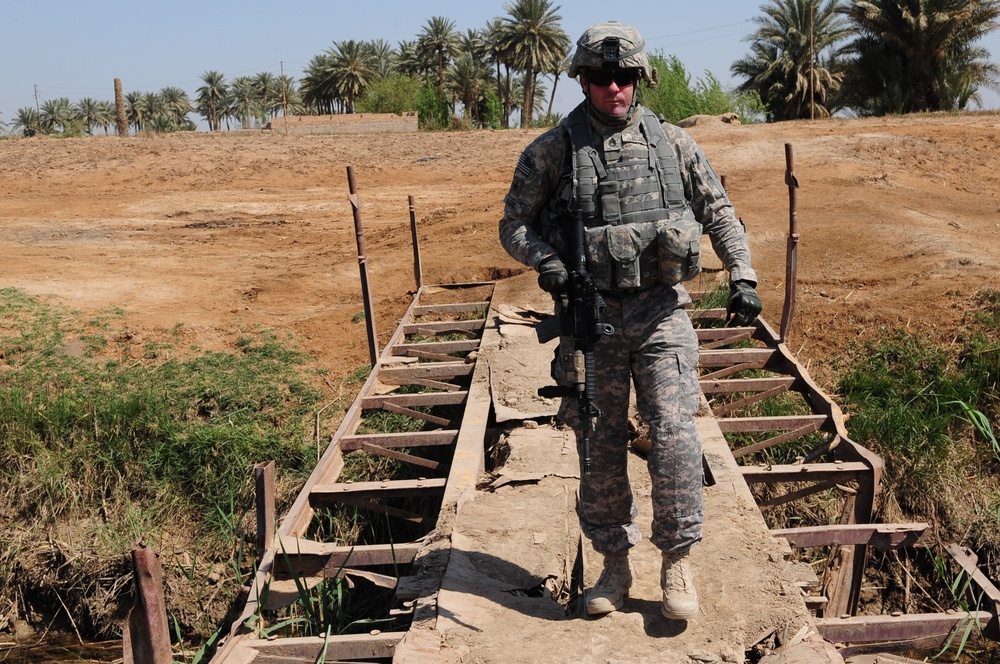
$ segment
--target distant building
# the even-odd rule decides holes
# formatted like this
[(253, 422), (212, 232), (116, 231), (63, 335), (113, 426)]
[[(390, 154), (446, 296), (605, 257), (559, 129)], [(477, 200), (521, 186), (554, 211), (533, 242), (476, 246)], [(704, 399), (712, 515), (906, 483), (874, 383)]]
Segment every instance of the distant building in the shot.
[(379, 114), (371, 113), (339, 114), (333, 115), (276, 117), (263, 128), (276, 133), (299, 134), (340, 134), (363, 133), (402, 133), (418, 131), (418, 113), (414, 111), (401, 114), (383, 113)]

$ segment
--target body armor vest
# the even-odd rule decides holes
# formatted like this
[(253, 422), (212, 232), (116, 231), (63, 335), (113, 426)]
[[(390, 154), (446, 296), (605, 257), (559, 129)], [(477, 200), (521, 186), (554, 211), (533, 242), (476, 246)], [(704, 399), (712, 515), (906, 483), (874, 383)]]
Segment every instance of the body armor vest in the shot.
[(691, 278), (700, 273), (700, 238), (702, 230), (685, 198), (677, 159), (657, 117), (645, 108), (638, 124), (604, 139), (604, 160), (593, 145), (587, 114), (581, 105), (569, 114), (564, 126), (570, 136), (572, 159), (572, 194), (571, 213), (581, 215), (585, 226), (587, 266), (599, 289), (607, 291), (645, 289), (660, 281), (672, 285)]

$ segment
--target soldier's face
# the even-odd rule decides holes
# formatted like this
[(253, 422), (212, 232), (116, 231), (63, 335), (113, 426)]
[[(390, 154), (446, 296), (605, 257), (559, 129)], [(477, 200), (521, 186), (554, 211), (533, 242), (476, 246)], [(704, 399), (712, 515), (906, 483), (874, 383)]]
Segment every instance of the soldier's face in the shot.
[[(610, 78), (606, 77), (602, 78), (598, 81), (593, 81), (594, 75), (587, 75), (580, 78), (581, 86), (585, 95), (589, 95), (592, 105), (600, 112), (613, 117), (625, 117), (632, 103), (635, 92), (636, 83), (634, 79), (630, 80), (615, 80), (621, 78), (628, 78), (627, 76)], [(607, 82), (606, 86), (598, 84)]]

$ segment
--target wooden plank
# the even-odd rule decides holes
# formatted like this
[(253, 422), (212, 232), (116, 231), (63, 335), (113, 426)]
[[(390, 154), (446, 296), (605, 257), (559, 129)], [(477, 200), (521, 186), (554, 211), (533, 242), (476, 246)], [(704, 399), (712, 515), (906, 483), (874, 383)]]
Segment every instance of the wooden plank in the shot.
[(437, 362), (448, 363), (455, 361), (456, 357), (451, 355), (423, 350), (412, 348), (404, 355), (410, 357)]
[(412, 523), (423, 524), (428, 520), (428, 517), (414, 512), (382, 504), (373, 500), (367, 500), (352, 496), (345, 496), (338, 502), (363, 510), (395, 517)]
[(766, 364), (778, 356), (776, 350), (772, 348), (748, 348), (746, 349), (712, 349), (700, 351), (700, 366), (706, 367), (727, 366), (745, 363)]
[(451, 425), (451, 420), (443, 418), (427, 413), (399, 406), (393, 403), (385, 403), (382, 407), (383, 410), (408, 417), (425, 421), (447, 427)]
[(841, 618), (820, 618), (815, 620), (814, 625), (823, 638), (834, 643), (852, 644), (873, 643), (908, 643), (915, 639), (932, 639), (937, 643), (943, 644), (959, 622), (977, 620), (984, 626), (992, 617), (990, 613), (985, 611), (967, 613), (958, 611), (949, 613), (904, 614), (900, 615), (870, 615)]
[(735, 379), (720, 379), (716, 380), (701, 378), (699, 382), (702, 392), (708, 394), (747, 392), (763, 392), (781, 386), (790, 389), (797, 380), (793, 377), (783, 377)]
[(799, 438), (819, 430), (819, 423), (810, 423), (810, 424), (777, 436), (772, 437), (760, 442), (750, 445), (738, 448), (733, 453), (735, 458), (740, 458)]
[(736, 337), (742, 337), (746, 334), (752, 334), (756, 329), (752, 327), (734, 327), (732, 328), (700, 328), (696, 330), (696, 334), (699, 341), (711, 341), (724, 340)]
[(726, 337), (710, 342), (702, 343), (700, 347), (703, 350), (710, 350), (722, 348), (741, 342), (750, 340), (752, 337), (752, 330), (740, 334)]
[(758, 507), (762, 510), (774, 508), (836, 487), (838, 483), (834, 481), (829, 482), (819, 482), (803, 488), (780, 495), (758, 503)]
[(439, 462), (409, 454), (367, 443), (361, 443), (361, 450), (376, 455), (401, 461), (409, 464), (432, 469), (436, 469), (440, 466)]
[(257, 654), (256, 658), (237, 661), (252, 661), (256, 664), (267, 664), (274, 658), (282, 658), (278, 661), (299, 662), (313, 664), (320, 660), (320, 655), (325, 651), (324, 661), (334, 661), (352, 659), (383, 659), (392, 657), (396, 647), (405, 635), (405, 632), (387, 632), (378, 634), (334, 635), (327, 637), (301, 637), (269, 640), (263, 639), (245, 639), (240, 644), (241, 650), (250, 655)]
[(830, 482), (843, 482), (855, 480), (860, 476), (870, 473), (870, 469), (863, 463), (834, 463), (799, 465), (747, 466), (741, 467), (742, 474), (747, 484), (764, 483), (789, 482), (799, 481), (810, 482), (819, 480)]
[(457, 332), (475, 332), (481, 330), (485, 325), (486, 319), (474, 319), (476, 320), (456, 321), (438, 321), (418, 322), (405, 325), (403, 327), (404, 334), (409, 335), (418, 335), (433, 336)]
[(725, 433), (766, 432), (771, 431), (788, 431), (816, 423), (822, 426), (827, 420), (827, 415), (794, 415), (792, 416), (750, 417), (732, 418), (718, 418), (720, 429)]
[(911, 546), (919, 543), (929, 528), (928, 523), (899, 523), (897, 524), (866, 524), (824, 525), (770, 530), (772, 535), (785, 538), (792, 547), (800, 548), (820, 546), (869, 544), (881, 551), (885, 551), (903, 546)]
[(403, 543), (345, 546), (299, 538), (290, 537), (280, 540), (281, 550), (290, 556), (314, 556), (328, 559), (332, 564), (343, 565), (348, 563), (353, 567), (363, 567), (401, 563), (406, 564), (411, 563), (420, 546), (419, 542), (407, 542)]
[(416, 406), (430, 406), (462, 404), (468, 395), (467, 391), (445, 393), (437, 392), (431, 392), (408, 394), (395, 394), (375, 396), (369, 396), (361, 399), (363, 409), (384, 409), (386, 404), (392, 404), (409, 407)]
[(422, 305), (414, 307), (413, 312), (413, 316), (421, 316), (430, 314), (447, 313), (457, 313), (484, 312), (489, 308), (490, 302), (479, 302), (446, 304)]
[(386, 384), (404, 384), (413, 379), (427, 379), (456, 378), (471, 375), (475, 367), (474, 363), (468, 363), (464, 361), (428, 363), (399, 367), (388, 367), (380, 369), (378, 373), (379, 380)]
[(788, 386), (782, 385), (778, 385), (770, 389), (748, 396), (736, 401), (716, 406), (712, 406), (713, 412), (718, 416), (725, 415), (729, 413), (782, 394), (788, 391)]
[(462, 390), (461, 386), (445, 382), (420, 378), (405, 380), (398, 380), (394, 379), (390, 381), (382, 380), (383, 384), (394, 385), (413, 385), (446, 391), (453, 392)]
[(701, 375), (699, 380), (715, 380), (724, 378), (728, 376), (734, 375), (742, 371), (762, 369), (766, 364), (765, 360), (760, 362), (750, 362), (729, 366), (719, 370)]
[(385, 448), (436, 446), (455, 444), (459, 432), (455, 430), (439, 431), (425, 431), (401, 433), (373, 434), (345, 436), (341, 439), (341, 448), (345, 452), (361, 449), (362, 444), (373, 444)]
[(404, 344), (398, 344), (392, 348), (392, 355), (407, 355), (412, 350), (419, 350), (444, 354), (456, 352), (470, 352), (478, 349), (480, 345), (480, 339), (471, 339), (473, 340), (451, 341), (425, 342)]
[(329, 504), (345, 497), (356, 497), (362, 499), (373, 499), (417, 496), (442, 493), (446, 484), (446, 478), (431, 478), (414, 480), (393, 480), (378, 482), (360, 482), (320, 484), (313, 487), (309, 495), (310, 502), (315, 506), (319, 504)]

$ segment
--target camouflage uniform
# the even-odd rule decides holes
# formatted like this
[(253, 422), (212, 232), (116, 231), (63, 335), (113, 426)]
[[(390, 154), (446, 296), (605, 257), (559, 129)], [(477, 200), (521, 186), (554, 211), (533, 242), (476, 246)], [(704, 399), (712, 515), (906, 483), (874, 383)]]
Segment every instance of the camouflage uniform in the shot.
[[(578, 509), (582, 528), (600, 554), (624, 552), (640, 541), (636, 508), (627, 476), (628, 411), (630, 379), (634, 382), (640, 415), (650, 427), (651, 450), (647, 462), (652, 481), (653, 520), (651, 541), (664, 552), (684, 552), (700, 540), (703, 517), (701, 444), (693, 422), (700, 396), (696, 370), (698, 358), (697, 338), (684, 307), (692, 302), (684, 286), (655, 283), (636, 289), (601, 289), (606, 302), (605, 321), (615, 327), (614, 335), (602, 337), (596, 346), (597, 407), (603, 412), (591, 437), (591, 473), (582, 473)], [(558, 231), (549, 227), (565, 191), (572, 149), (568, 129), (560, 126), (541, 135), (524, 150), (518, 162), (499, 225), (500, 243), (513, 258), (537, 270), (543, 261), (554, 253), (566, 259)], [(711, 166), (692, 138), (681, 128), (661, 123), (679, 165), (684, 198), (733, 280), (756, 282), (743, 227)], [(605, 145), (613, 145), (617, 134), (632, 134), (632, 150), (650, 150), (637, 127), (644, 108), (637, 106), (626, 124), (609, 124), (587, 110), (593, 147), (605, 161)], [(575, 399), (564, 399), (559, 416), (580, 433)]]

